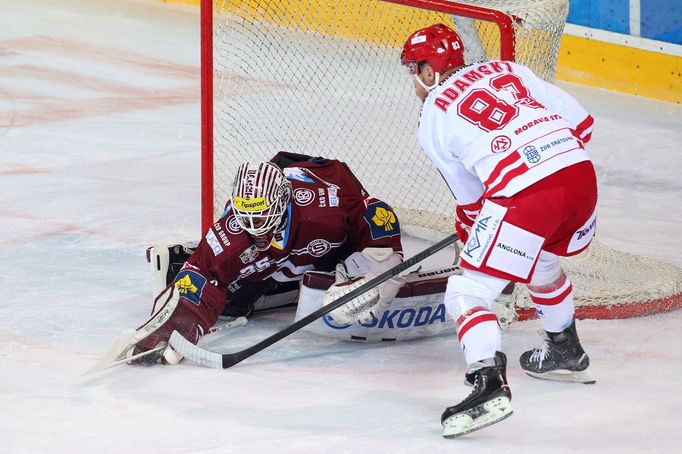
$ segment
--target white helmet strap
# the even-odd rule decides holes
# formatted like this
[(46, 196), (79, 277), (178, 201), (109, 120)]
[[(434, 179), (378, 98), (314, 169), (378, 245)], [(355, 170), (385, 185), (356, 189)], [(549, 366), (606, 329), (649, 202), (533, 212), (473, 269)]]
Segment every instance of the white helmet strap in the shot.
[(440, 73), (436, 72), (435, 73), (434, 72), (435, 76), (434, 84), (429, 86), (426, 85), (419, 76), (418, 73), (414, 75), (415, 80), (428, 92), (429, 92), (439, 85), (440, 79)]

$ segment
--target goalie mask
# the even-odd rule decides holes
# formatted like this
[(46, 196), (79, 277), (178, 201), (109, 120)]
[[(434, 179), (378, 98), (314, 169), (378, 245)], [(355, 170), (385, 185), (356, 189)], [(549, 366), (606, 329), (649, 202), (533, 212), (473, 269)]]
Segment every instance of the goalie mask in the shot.
[(258, 250), (268, 249), (276, 228), (282, 223), (292, 192), (291, 184), (285, 177), (279, 167), (270, 162), (253, 163), (247, 162), (239, 166), (233, 185), (231, 196), (231, 204), (236, 219), (240, 226), (252, 236)]
[[(429, 91), (438, 85), (442, 74), (456, 67), (464, 65), (464, 46), (460, 37), (454, 30), (443, 24), (436, 24), (416, 31), (409, 37), (403, 47), (401, 55), (401, 62), (409, 71), (423, 88)], [(429, 63), (435, 73), (435, 81), (433, 85), (427, 87), (419, 77), (420, 71), (419, 65), (423, 62)]]

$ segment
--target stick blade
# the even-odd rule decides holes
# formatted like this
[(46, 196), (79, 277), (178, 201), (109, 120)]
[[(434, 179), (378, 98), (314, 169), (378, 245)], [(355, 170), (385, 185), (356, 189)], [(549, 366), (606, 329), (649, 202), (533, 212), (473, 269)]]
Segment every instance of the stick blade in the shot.
[(169, 340), (171, 347), (187, 359), (195, 363), (211, 368), (218, 369), (222, 369), (222, 355), (219, 353), (215, 353), (201, 348), (185, 339), (180, 333), (174, 330)]
[(135, 345), (136, 331), (134, 330), (128, 330), (120, 334), (112, 344), (105, 354), (88, 370), (83, 375), (85, 376), (90, 375), (117, 365), (123, 360), (128, 349)]

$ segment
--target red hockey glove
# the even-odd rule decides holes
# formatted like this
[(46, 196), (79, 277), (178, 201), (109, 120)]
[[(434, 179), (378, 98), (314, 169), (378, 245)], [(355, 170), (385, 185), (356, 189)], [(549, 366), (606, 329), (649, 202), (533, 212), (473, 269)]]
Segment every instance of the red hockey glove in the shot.
[(455, 211), (455, 228), (461, 242), (466, 243), (467, 242), (470, 230), (482, 206), (482, 198), (473, 203), (464, 205), (458, 204)]

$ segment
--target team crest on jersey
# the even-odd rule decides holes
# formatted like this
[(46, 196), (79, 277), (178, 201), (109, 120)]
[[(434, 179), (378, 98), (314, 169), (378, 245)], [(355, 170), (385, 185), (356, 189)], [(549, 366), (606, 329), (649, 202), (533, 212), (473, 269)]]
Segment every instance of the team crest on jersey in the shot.
[(306, 206), (310, 204), (314, 201), (315, 197), (315, 192), (310, 189), (306, 188), (299, 188), (294, 191), (294, 199), (297, 205), (302, 206)]
[(375, 239), (392, 236), (400, 234), (400, 226), (397, 218), (391, 207), (387, 203), (380, 201), (379, 201), (368, 204), (364, 217), (364, 218), (370, 227), (372, 239)]
[(197, 306), (200, 304), (200, 298), (207, 281), (205, 277), (200, 274), (190, 270), (181, 270), (175, 279), (174, 284), (179, 293), (181, 298), (185, 298)]
[(306, 249), (309, 254), (314, 257), (320, 257), (326, 254), (330, 251), (332, 246), (327, 240), (321, 239), (315, 239), (308, 244)]
[(243, 230), (243, 229), (239, 223), (234, 215), (233, 215), (228, 218), (226, 225), (227, 231), (235, 235), (240, 234)]

